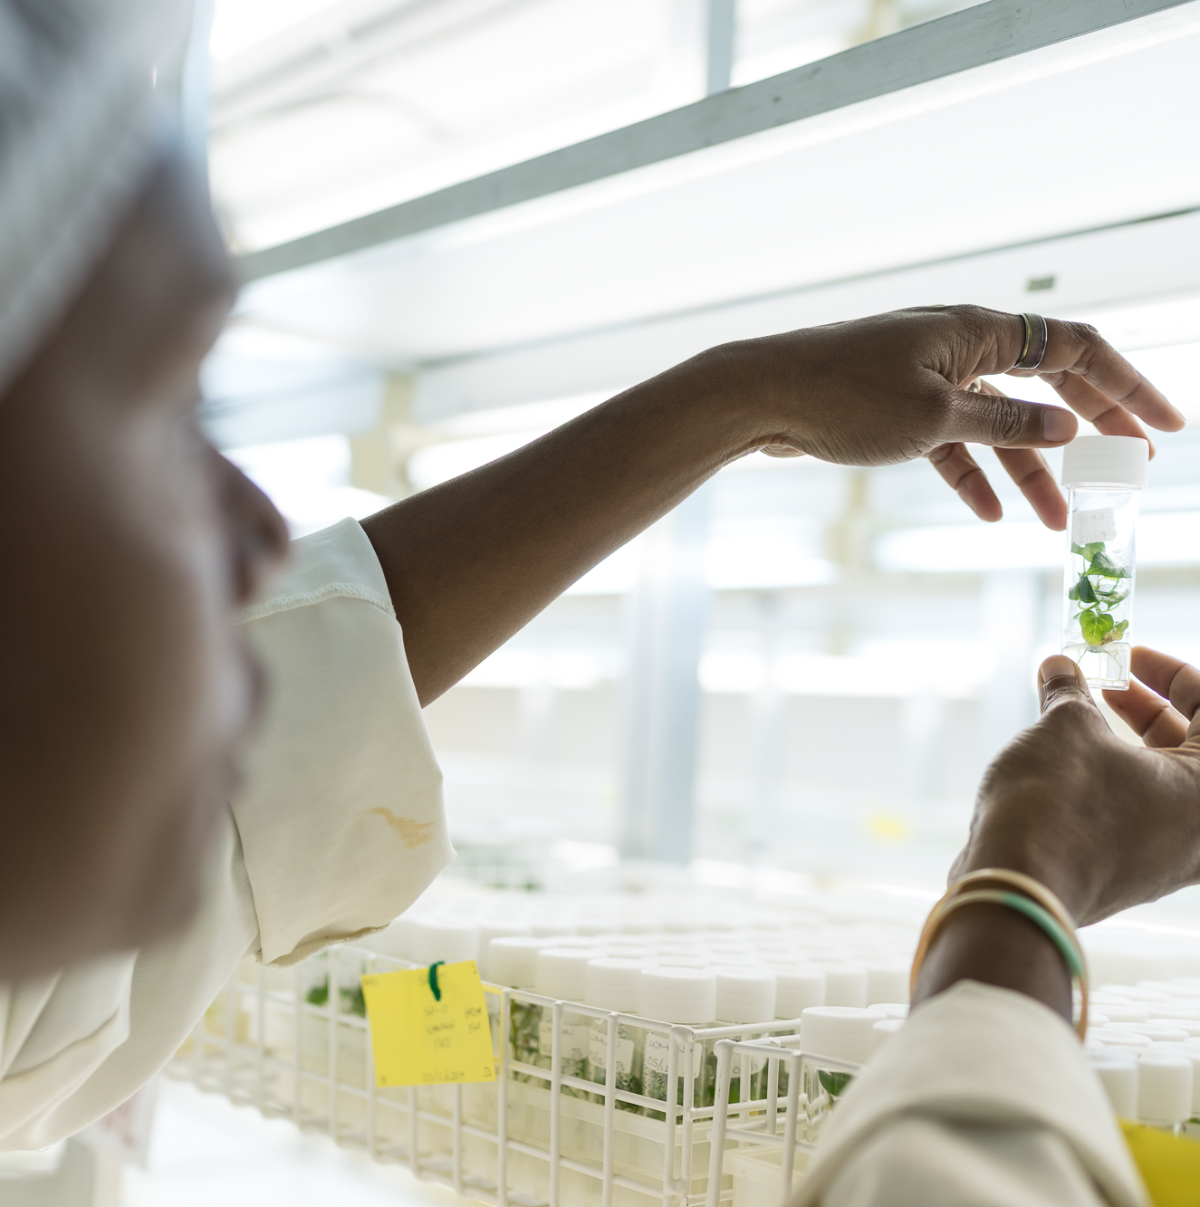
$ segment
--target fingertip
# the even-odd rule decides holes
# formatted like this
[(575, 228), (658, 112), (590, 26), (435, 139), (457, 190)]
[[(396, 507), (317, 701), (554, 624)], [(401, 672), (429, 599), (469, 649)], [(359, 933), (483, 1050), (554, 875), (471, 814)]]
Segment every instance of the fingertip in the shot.
[(1043, 412), (1043, 440), (1053, 445), (1067, 443), (1075, 437), (1078, 429), (1078, 423), (1072, 412), (1060, 407), (1044, 407)]
[(1071, 659), (1064, 655), (1053, 655), (1044, 660), (1039, 667), (1038, 674), (1038, 680), (1039, 686), (1044, 686), (1056, 679), (1069, 679), (1078, 682), (1082, 682), (1082, 677), (1078, 665)]

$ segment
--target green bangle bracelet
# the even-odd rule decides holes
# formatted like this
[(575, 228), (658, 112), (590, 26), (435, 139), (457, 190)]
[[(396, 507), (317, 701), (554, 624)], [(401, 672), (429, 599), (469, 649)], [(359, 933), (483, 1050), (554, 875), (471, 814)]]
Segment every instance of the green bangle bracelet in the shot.
[(1080, 985), (1081, 1009), (1076, 1025), (1081, 1038), (1085, 1035), (1088, 1015), (1088, 988), (1086, 966), (1078, 941), (1071, 936), (1050, 911), (1037, 902), (1017, 892), (983, 888), (957, 894), (941, 901), (934, 910), (926, 924), (913, 969), (914, 984), (925, 953), (937, 932), (950, 914), (961, 907), (973, 904), (998, 904), (1014, 910), (1029, 919), (1045, 933), (1062, 957), (1071, 975)]

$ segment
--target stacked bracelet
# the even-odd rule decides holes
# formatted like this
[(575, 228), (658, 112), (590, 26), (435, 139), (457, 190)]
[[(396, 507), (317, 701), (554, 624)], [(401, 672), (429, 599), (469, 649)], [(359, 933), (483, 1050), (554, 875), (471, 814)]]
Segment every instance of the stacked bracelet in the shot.
[[(1086, 1035), (1088, 1012), (1088, 978), (1085, 958), (1077, 937), (1073, 920), (1059, 899), (1044, 885), (1030, 877), (1007, 869), (993, 868), (971, 873), (957, 880), (934, 906), (921, 933), (911, 973), (910, 987), (914, 988), (932, 940), (946, 918), (957, 909), (974, 904), (999, 904), (1020, 913), (1042, 929), (1062, 956), (1080, 992), (1080, 1012), (1075, 1025), (1081, 1038)], [(975, 887), (991, 883), (1008, 886), (1004, 888)]]

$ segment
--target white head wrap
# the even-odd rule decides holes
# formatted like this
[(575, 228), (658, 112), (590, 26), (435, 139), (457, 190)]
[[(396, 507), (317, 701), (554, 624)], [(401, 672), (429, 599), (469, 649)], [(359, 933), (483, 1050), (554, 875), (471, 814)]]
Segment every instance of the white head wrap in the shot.
[(81, 286), (149, 166), (161, 129), (151, 80), (155, 65), (179, 54), (191, 7), (188, 0), (0, 0), (0, 391), (4, 390)]

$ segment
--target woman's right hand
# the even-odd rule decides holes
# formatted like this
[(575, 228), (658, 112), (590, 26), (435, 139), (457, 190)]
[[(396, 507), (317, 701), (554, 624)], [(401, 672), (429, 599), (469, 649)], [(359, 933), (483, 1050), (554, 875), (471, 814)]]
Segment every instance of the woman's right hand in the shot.
[(1136, 679), (1128, 692), (1105, 692), (1105, 700), (1144, 740), (1148, 749), (1138, 749), (1114, 735), (1094, 702), (1077, 665), (1060, 655), (1043, 662), (1038, 679), (1042, 716), (1036, 724), (1018, 735), (992, 762), (980, 788), (968, 843), (956, 862), (951, 878), (985, 867), (1005, 867), (1031, 874), (1057, 893), (1079, 924), (1087, 924), (1200, 881), (1200, 671), (1180, 660), (1144, 647), (1134, 648), (1132, 668)]

